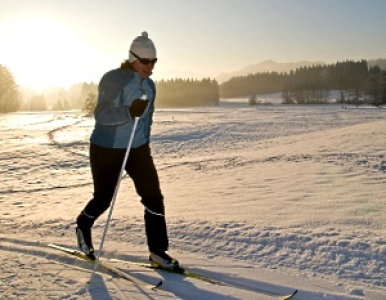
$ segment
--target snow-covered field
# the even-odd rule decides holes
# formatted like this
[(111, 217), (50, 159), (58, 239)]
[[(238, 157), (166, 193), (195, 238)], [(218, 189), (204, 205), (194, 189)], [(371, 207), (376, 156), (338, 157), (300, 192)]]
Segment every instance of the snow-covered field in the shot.
[[(166, 204), (171, 246), (170, 253), (191, 269), (235, 285), (285, 294), (297, 287), (299, 291), (294, 300), (319, 300), (386, 299), (386, 110), (373, 108), (343, 109), (338, 106), (249, 106), (228, 101), (217, 107), (158, 110), (155, 115), (152, 144), (153, 155), (158, 168)], [(190, 299), (274, 299), (262, 293), (215, 285), (170, 274), (160, 273), (120, 263), (115, 266), (152, 284), (162, 277), (164, 284), (158, 292), (146, 291), (106, 272), (99, 272), (88, 290), (87, 285), (92, 269), (90, 265), (47, 247), (50, 242), (75, 248), (74, 219), (92, 195), (92, 184), (88, 159), (88, 138), (93, 126), (93, 119), (76, 112), (20, 113), (1, 115), (0, 124), (0, 200), (2, 212), (0, 232), (0, 299)], [(125, 178), (122, 183), (105, 243), (103, 257), (110, 258), (147, 257), (142, 215), (143, 209), (129, 179)], [(94, 241), (97, 248), (105, 225), (107, 213), (94, 226)]]

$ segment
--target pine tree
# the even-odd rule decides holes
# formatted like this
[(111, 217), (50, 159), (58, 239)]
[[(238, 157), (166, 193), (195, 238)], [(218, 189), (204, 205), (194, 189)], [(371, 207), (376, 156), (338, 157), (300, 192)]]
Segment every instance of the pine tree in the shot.
[(20, 106), (20, 96), (18, 91), (18, 87), (11, 72), (10, 72), (8, 68), (0, 64), (0, 112), (4, 113), (13, 112), (18, 110)]
[(85, 111), (89, 114), (92, 114), (94, 112), (97, 102), (97, 97), (95, 93), (89, 93), (86, 99), (83, 109)]

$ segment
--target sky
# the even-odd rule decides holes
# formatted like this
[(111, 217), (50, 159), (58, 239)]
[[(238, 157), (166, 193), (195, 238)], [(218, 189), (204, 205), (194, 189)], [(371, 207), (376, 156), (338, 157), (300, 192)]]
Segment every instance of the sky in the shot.
[(143, 0), (139, 1), (121, 0), (0, 0), (0, 63), (10, 70), (19, 86), (39, 89), (61, 86), (67, 87), (78, 82), (98, 82), (104, 73), (118, 66), (123, 60), (128, 58), (128, 50), (133, 39), (144, 31), (148, 32), (157, 49), (158, 61), (152, 76), (156, 80), (174, 78), (214, 78), (224, 72), (231, 72), (267, 60), (273, 60), (277, 62), (322, 61), (330, 63), (348, 59), (352, 60), (386, 58), (386, 0)]

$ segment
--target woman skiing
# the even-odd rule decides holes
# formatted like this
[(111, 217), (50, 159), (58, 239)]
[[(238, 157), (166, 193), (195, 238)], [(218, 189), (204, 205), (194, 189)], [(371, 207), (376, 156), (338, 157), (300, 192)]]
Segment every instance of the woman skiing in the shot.
[(98, 101), (94, 114), (96, 122), (90, 138), (90, 161), (94, 187), (93, 197), (84, 208), (76, 220), (77, 225), (76, 232), (78, 245), (83, 252), (91, 257), (95, 256), (92, 240), (91, 229), (97, 218), (107, 210), (111, 203), (121, 170), (122, 165), (134, 123), (135, 118), (139, 118), (125, 170), (133, 181), (136, 191), (140, 197), (145, 209), (144, 219), (149, 251), (149, 259), (163, 268), (168, 269), (178, 267), (178, 261), (170, 257), (166, 252), (168, 248), (168, 240), (166, 224), (164, 203), (157, 172), (151, 154), (149, 142), (156, 92), (154, 82), (149, 78), (157, 60), (156, 48), (146, 32), (134, 39), (130, 47), (128, 60), (121, 64), (120, 68), (108, 72), (100, 79)]

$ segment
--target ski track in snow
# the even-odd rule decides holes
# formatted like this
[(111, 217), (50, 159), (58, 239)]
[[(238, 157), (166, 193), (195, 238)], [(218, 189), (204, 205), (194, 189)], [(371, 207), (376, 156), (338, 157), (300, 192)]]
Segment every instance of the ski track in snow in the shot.
[[(385, 120), (386, 111), (382, 109), (341, 109), (336, 106), (275, 106), (253, 107), (224, 104), (220, 107), (166, 110), (157, 110), (153, 127), (152, 150), (159, 172), (166, 203), (172, 252), (182, 256), (203, 255), (207, 260), (243, 266), (241, 278), (245, 277), (248, 264), (259, 270), (285, 271), (289, 278), (326, 280), (332, 284), (330, 297), (325, 285), (323, 294), (305, 289), (295, 299), (350, 299), (356, 298), (383, 299), (386, 294), (386, 258), (385, 219), (386, 205), (382, 199), (386, 191)], [(0, 289), (4, 288), (2, 299), (101, 299), (142, 299), (143, 293), (103, 274), (98, 275), (99, 288), (92, 293), (83, 287), (89, 273), (85, 264), (77, 263), (64, 273), (62, 265), (73, 266), (73, 260), (48, 250), (36, 239), (49, 242), (59, 240), (68, 245), (74, 244), (74, 218), (93, 193), (88, 158), (88, 140), (94, 121), (75, 112), (48, 113), (21, 113), (2, 115), (0, 126), (2, 134), (0, 153), (0, 202), (4, 211), (0, 229), (2, 240), (0, 250), (10, 256), (3, 263)], [(127, 248), (121, 249), (122, 245), (146, 250), (141, 206), (129, 180), (124, 178), (109, 231), (106, 253), (116, 257), (127, 255)], [(203, 299), (269, 299), (248, 293), (229, 296), (206, 293)], [(183, 293), (176, 282), (177, 292), (171, 297), (172, 289), (157, 294), (157, 299), (198, 299)], [(100, 241), (105, 218), (95, 224), (94, 241)], [(278, 285), (287, 292), (285, 282)], [(348, 296), (331, 296), (334, 292)], [(192, 295), (194, 288), (186, 290)], [(73, 295), (68, 296), (69, 286)]]

